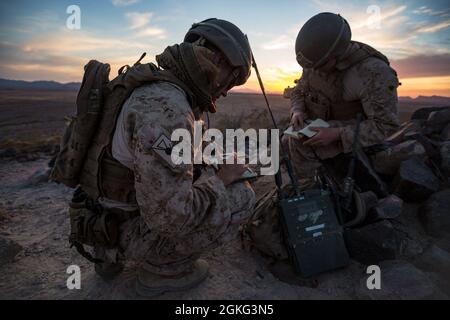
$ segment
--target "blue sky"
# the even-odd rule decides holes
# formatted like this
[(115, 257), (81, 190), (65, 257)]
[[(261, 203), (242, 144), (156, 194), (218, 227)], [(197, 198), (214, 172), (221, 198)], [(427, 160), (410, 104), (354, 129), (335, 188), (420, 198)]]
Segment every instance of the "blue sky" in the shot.
[[(353, 29), (354, 39), (372, 45), (386, 54), (397, 68), (406, 85), (405, 93), (414, 95), (417, 85), (423, 86), (425, 79), (428, 87), (432, 82), (434, 86), (423, 90), (450, 96), (450, 6), (447, 1), (332, 1), (319, 0), (307, 1), (202, 1), (110, 0), (88, 1), (31, 1), (17, 0), (0, 2), (0, 78), (32, 80), (43, 79), (66, 82), (80, 80), (83, 65), (92, 57), (109, 63), (116, 69), (121, 65), (133, 63), (145, 50), (149, 55), (148, 62), (168, 45), (181, 42), (186, 31), (193, 22), (212, 17), (227, 19), (235, 23), (248, 35), (264, 78), (271, 91), (279, 91), (300, 75), (301, 69), (295, 61), (294, 46), (296, 36), (303, 23), (314, 14), (324, 11), (340, 13), (348, 20)], [(78, 5), (81, 10), (81, 30), (69, 30), (66, 26), (66, 8), (71, 5)], [(256, 82), (253, 76), (244, 89), (256, 90)]]

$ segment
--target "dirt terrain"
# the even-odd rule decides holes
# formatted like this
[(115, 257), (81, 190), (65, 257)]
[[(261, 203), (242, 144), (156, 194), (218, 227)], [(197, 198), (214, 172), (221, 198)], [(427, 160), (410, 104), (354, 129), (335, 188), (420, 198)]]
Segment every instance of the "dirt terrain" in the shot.
[[(135, 273), (135, 268), (132, 264), (128, 265), (123, 274), (113, 281), (105, 284), (95, 273), (92, 265), (68, 245), (69, 221), (67, 211), (67, 203), (71, 196), (72, 190), (54, 183), (48, 183), (45, 178), (53, 149), (39, 148), (59, 135), (64, 126), (64, 116), (73, 112), (76, 93), (71, 91), (37, 92), (2, 91), (0, 95), (0, 151), (9, 150), (12, 156), (0, 158), (0, 237), (14, 241), (22, 248), (7, 261), (0, 263), (0, 299), (138, 299), (133, 290)], [(269, 270), (269, 260), (247, 247), (239, 239), (204, 256), (211, 266), (209, 278), (198, 287), (185, 293), (164, 295), (157, 299), (428, 299), (433, 298), (448, 299), (450, 295), (450, 248), (448, 239), (438, 240), (427, 237), (417, 220), (417, 205), (406, 205), (401, 216), (395, 223), (396, 228), (405, 234), (403, 252), (399, 259), (381, 262), (380, 266), (383, 271), (382, 290), (368, 290), (366, 284), (367, 277), (366, 266), (354, 261), (346, 268), (324, 274), (304, 282), (301, 286), (284, 283), (275, 278)], [(267, 127), (270, 123), (264, 108), (264, 101), (260, 95), (232, 94), (219, 103), (219, 113), (210, 117), (211, 127), (231, 128), (242, 121), (246, 127)], [(276, 119), (287, 125), (289, 102), (280, 96), (271, 96), (270, 100), (274, 108)], [(66, 285), (67, 275), (66, 270), (71, 265), (80, 265), (82, 274), (81, 290), (69, 290)], [(272, 177), (264, 177), (253, 184), (258, 195), (273, 186)], [(413, 108), (403, 107), (402, 118), (411, 113)], [(22, 157), (31, 147), (33, 156)]]

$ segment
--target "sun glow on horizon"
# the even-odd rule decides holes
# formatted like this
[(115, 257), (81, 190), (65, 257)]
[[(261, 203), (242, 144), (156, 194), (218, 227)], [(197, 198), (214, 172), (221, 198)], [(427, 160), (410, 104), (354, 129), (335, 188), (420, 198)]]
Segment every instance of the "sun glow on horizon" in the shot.
[(450, 76), (442, 76), (440, 77), (423, 77), (409, 78), (399, 79), (402, 84), (398, 89), (399, 96), (409, 96), (414, 98), (420, 95), (424, 95), (429, 96), (433, 95), (450, 97)]

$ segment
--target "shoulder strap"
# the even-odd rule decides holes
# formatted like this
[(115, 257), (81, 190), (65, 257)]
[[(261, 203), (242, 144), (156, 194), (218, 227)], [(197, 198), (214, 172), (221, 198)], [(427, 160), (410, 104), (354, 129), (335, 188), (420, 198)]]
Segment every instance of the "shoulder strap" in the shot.
[(130, 68), (126, 70), (126, 72), (119, 74), (119, 76), (109, 83), (108, 87), (109, 87), (112, 92), (117, 86), (121, 86), (125, 88), (126, 92), (130, 94), (134, 89), (147, 83), (158, 81), (164, 81), (172, 83), (180, 87), (186, 94), (191, 105), (193, 104), (194, 100), (194, 96), (192, 92), (184, 83), (174, 76), (168, 71), (158, 68), (155, 64), (151, 63), (146, 64), (137, 64)]
[(360, 42), (352, 41), (360, 46), (359, 48), (352, 53), (349, 57), (342, 61), (337, 64), (336, 68), (341, 71), (348, 69), (353, 66), (371, 57), (377, 58), (381, 60), (390, 65), (388, 58), (380, 52), (372, 47), (366, 44)]

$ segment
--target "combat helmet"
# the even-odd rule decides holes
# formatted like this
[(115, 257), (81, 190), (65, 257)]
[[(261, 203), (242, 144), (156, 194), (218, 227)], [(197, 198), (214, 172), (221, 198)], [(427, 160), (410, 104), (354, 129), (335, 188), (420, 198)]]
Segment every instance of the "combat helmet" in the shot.
[(309, 19), (302, 27), (297, 37), (295, 46), (297, 61), (304, 68), (317, 68), (323, 65), (331, 59), (343, 53), (347, 48), (351, 40), (351, 29), (347, 21), (338, 14), (325, 12), (316, 15)]
[(245, 83), (249, 77), (251, 72), (252, 56), (250, 46), (246, 35), (234, 24), (225, 20), (211, 18), (198, 23), (194, 23), (186, 35), (184, 41), (189, 43), (193, 43), (200, 38), (204, 38), (223, 53), (234, 70), (233, 74), (235, 78), (234, 85), (241, 85)]

